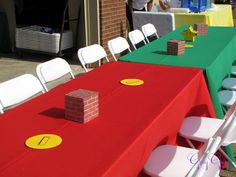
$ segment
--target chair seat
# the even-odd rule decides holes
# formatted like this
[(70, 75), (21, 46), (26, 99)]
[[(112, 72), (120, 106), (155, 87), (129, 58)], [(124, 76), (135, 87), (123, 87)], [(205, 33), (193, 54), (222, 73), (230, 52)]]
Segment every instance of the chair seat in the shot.
[(227, 78), (223, 80), (222, 85), (225, 89), (234, 90), (236, 90), (236, 78)]
[[(178, 146), (166, 145), (162, 145), (164, 146), (160, 146), (153, 151), (149, 158), (144, 167), (144, 172), (149, 175), (153, 177), (185, 177), (187, 174), (197, 161), (198, 153), (199, 151), (195, 149), (187, 148)], [(212, 171), (220, 172), (219, 163), (210, 163), (209, 161), (208, 165), (208, 168), (205, 172), (203, 176), (206, 177), (215, 177), (213, 176), (212, 175)], [(214, 162), (216, 162), (215, 160), (218, 159), (216, 156), (213, 156), (214, 160)]]
[(231, 70), (231, 74), (234, 75), (236, 75), (236, 66), (232, 66)]
[[(215, 133), (220, 127), (224, 121), (224, 120), (219, 119), (215, 118), (203, 117), (194, 116), (190, 116), (190, 117), (185, 118), (183, 123), (181, 127), (179, 132), (180, 136), (184, 137), (185, 138), (202, 142), (206, 142), (209, 138), (213, 136)], [(205, 128), (208, 127), (210, 128)]]
[(236, 91), (224, 90), (220, 91), (218, 93), (220, 101), (223, 106), (227, 106), (228, 107), (233, 105), (233, 104), (236, 100)]

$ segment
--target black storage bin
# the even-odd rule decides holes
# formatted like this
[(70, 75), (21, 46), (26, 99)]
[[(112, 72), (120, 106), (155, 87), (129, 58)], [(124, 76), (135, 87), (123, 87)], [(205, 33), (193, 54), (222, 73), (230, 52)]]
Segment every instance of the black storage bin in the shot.
[(6, 15), (4, 12), (0, 12), (0, 53), (7, 53), (11, 52), (11, 45), (9, 33), (8, 27), (8, 23)]

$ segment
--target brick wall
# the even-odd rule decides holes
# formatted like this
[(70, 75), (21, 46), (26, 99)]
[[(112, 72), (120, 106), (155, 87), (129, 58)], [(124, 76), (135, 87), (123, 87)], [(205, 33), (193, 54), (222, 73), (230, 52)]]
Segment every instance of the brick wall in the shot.
[(101, 33), (100, 39), (101, 45), (104, 47), (108, 54), (109, 59), (113, 59), (112, 58), (109, 52), (107, 44), (108, 40), (112, 39), (116, 37), (121, 36), (125, 37), (126, 35), (126, 0), (100, 0), (100, 35)]

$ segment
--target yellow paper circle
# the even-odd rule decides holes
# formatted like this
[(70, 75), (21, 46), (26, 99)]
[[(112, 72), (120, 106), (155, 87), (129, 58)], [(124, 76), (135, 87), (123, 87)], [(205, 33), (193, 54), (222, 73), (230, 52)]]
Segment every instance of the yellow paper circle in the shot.
[(193, 48), (193, 45), (189, 44), (185, 44), (185, 48)]
[(123, 85), (132, 86), (138, 86), (144, 84), (144, 81), (140, 79), (124, 79), (120, 81)]
[(26, 146), (30, 147), (28, 148), (37, 149), (48, 149), (53, 148), (61, 144), (62, 140), (63, 139), (59, 136), (54, 134), (38, 134), (40, 135), (36, 135), (28, 138), (25, 142)]

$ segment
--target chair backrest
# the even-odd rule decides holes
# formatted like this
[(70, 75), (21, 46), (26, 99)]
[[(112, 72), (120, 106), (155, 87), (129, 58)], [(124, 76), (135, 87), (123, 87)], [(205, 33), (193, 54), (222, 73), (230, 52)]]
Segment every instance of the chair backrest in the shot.
[(26, 74), (22, 75), (4, 82), (0, 83), (0, 113), (4, 113), (3, 109), (14, 105), (26, 100), (36, 94), (40, 93), (40, 92), (44, 93), (44, 90), (41, 84), (38, 79), (34, 76), (30, 74)]
[(36, 70), (37, 75), (45, 90), (48, 91), (48, 90), (45, 84), (49, 82), (57, 79), (69, 73), (74, 80), (74, 76), (69, 65), (66, 60), (65, 60), (61, 58), (56, 58), (51, 60), (50, 60), (43, 63), (37, 65)]
[[(195, 163), (186, 176), (187, 177), (218, 177), (220, 172), (221, 167), (220, 166), (220, 160), (215, 156), (214, 155), (219, 148), (220, 148), (221, 142), (222, 140), (220, 136), (218, 136), (214, 138), (212, 137), (207, 141), (199, 151), (199, 152), (195, 158), (197, 158)], [(193, 163), (190, 158), (190, 163)]]
[(136, 29), (137, 30), (134, 30), (130, 32), (129, 32), (128, 36), (129, 34), (129, 38), (135, 50), (137, 49), (136, 44), (140, 44), (138, 43), (143, 42), (145, 45), (146, 43), (145, 38), (143, 34), (140, 30)]
[(235, 103), (231, 106), (234, 111), (233, 113), (232, 113), (228, 119), (229, 120), (225, 120), (225, 122), (226, 122), (222, 132), (223, 132), (221, 137), (222, 139), (222, 145), (225, 146), (229, 145), (233, 143), (236, 143), (236, 132), (235, 134), (236, 130), (236, 103)]
[(149, 42), (150, 42), (148, 37), (155, 35), (158, 39), (159, 38), (159, 34), (158, 36), (157, 31), (154, 25), (150, 23), (146, 24), (142, 26), (142, 31), (145, 37), (149, 44)]
[(122, 37), (117, 37), (117, 38), (109, 40), (108, 43), (108, 47), (115, 61), (116, 60), (117, 62), (117, 59), (115, 55), (116, 54), (121, 54), (119, 53), (126, 51), (127, 49), (130, 53), (131, 52), (130, 47), (126, 39)]
[(100, 60), (104, 58), (105, 58), (108, 63), (109, 61), (107, 57), (107, 55), (103, 47), (97, 44), (95, 44), (82, 48), (80, 48), (77, 53), (79, 59), (83, 68), (84, 68), (87, 73), (88, 71), (87, 67), (86, 69), (86, 64), (90, 64)]
[(222, 140), (222, 145), (225, 146), (230, 145), (228, 144), (236, 143), (236, 132), (235, 134), (236, 128), (236, 101), (229, 109), (226, 113), (224, 117), (224, 122), (217, 131), (214, 136), (214, 137), (219, 136), (221, 136)]

